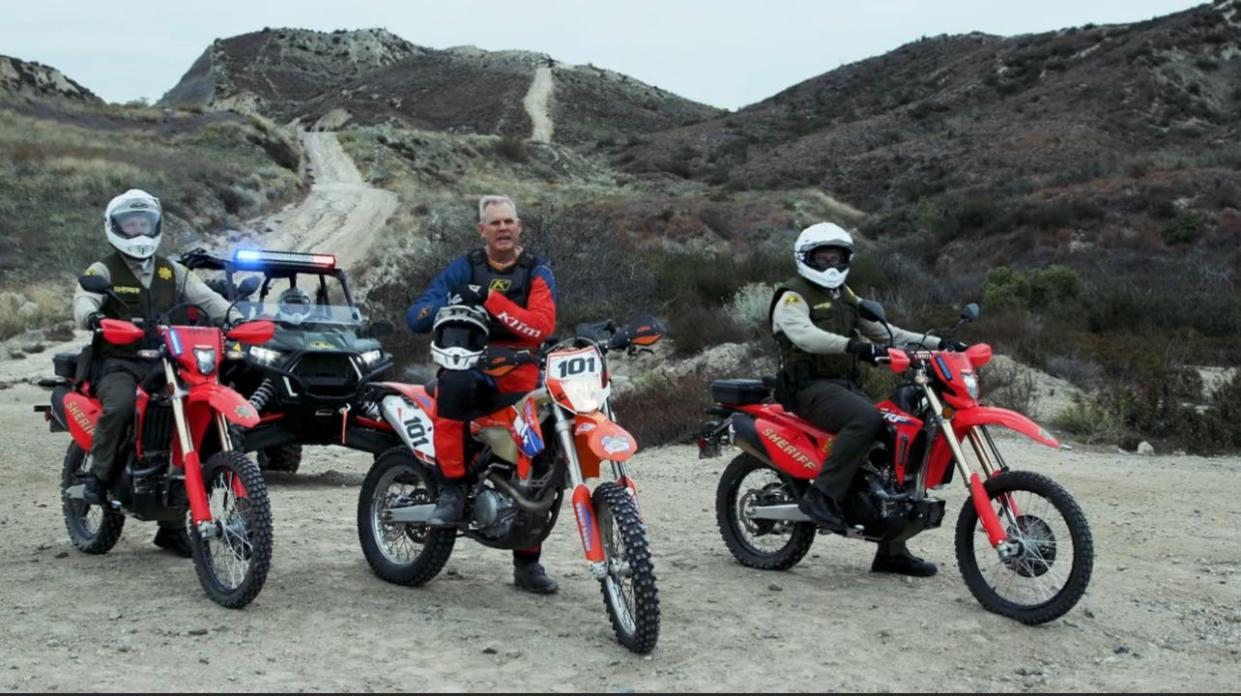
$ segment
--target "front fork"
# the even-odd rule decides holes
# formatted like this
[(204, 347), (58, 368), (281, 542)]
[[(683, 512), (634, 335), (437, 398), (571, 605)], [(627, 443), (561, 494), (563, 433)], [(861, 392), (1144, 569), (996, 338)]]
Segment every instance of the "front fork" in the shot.
[[(1001, 545), (1007, 548), (1008, 535), (995, 511), (987, 494), (982, 479), (977, 472), (971, 471), (966, 461), (963, 450), (950, 421), (944, 417), (944, 408), (938, 397), (930, 387), (928, 377), (920, 374), (917, 380), (922, 387), (940, 431), (940, 436), (945, 438), (952, 452), (954, 460), (960, 474), (969, 487), (972, 501), (992, 547), (1002, 550)], [(994, 475), (996, 471), (992, 462), (982, 445), (981, 437), (975, 427), (966, 435), (978, 455), (982, 468), (988, 477)], [(1010, 522), (1015, 528), (1014, 511), (1010, 505), (1004, 503), (1003, 507)], [(994, 446), (987, 434), (988, 443)]]
[(607, 573), (607, 566), (590, 490), (585, 484), (582, 475), (572, 432), (574, 421), (561, 407), (554, 405), (555, 427), (567, 465), (567, 471), (572, 492), (571, 498), (582, 546), (592, 574), (596, 579), (603, 579)]
[[(212, 521), (199, 454), (194, 445), (185, 411), (185, 399), (189, 393), (180, 385), (170, 360), (164, 358), (165, 374), (184, 466), (186, 492), (190, 507), (192, 521), (196, 527)], [(226, 419), (218, 411), (214, 416), (219, 433), (222, 450), (227, 451), (233, 449)], [(234, 479), (234, 489), (242, 485), (239, 480)], [(239, 495), (245, 493), (243, 488), (240, 492), (235, 490)]]

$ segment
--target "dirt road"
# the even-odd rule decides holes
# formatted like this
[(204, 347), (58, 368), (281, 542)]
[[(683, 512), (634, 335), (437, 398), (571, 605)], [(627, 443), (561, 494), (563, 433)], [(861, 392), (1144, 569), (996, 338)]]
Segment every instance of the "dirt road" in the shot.
[(309, 448), (300, 475), (270, 475), (277, 543), (267, 587), (248, 610), (226, 611), (204, 598), (189, 562), (160, 553), (150, 542), (154, 525), (130, 520), (118, 546), (105, 557), (84, 556), (68, 544), (58, 504), (58, 472), (68, 435), (50, 435), (29, 408), (46, 393), (23, 383), (0, 391), (0, 626), (0, 688), (11, 690), (628, 690), (1237, 690), (1241, 673), (1241, 510), (1233, 499), (1241, 460), (1044, 450), (1023, 441), (1003, 439), (1012, 466), (1048, 473), (1076, 495), (1092, 523), (1097, 554), (1094, 579), (1085, 599), (1064, 618), (1042, 627), (1026, 627), (983, 611), (964, 588), (953, 557), (951, 528), (965, 494), (954, 486), (943, 492), (951, 510), (945, 526), (914, 540), (913, 548), (941, 565), (940, 575), (922, 581), (869, 574), (870, 546), (821, 536), (807, 559), (790, 572), (766, 573), (739, 566), (727, 553), (714, 525), (714, 484), (728, 458), (700, 461), (689, 447), (672, 447), (639, 453), (635, 467), (652, 541), (663, 611), (662, 639), (651, 657), (634, 657), (613, 641), (598, 587), (585, 570), (572, 524), (561, 524), (546, 544), (545, 562), (562, 587), (553, 597), (534, 597), (513, 589), (508, 554), (462, 542), (442, 575), (421, 589), (397, 587), (374, 578), (361, 555), (355, 528), (356, 495), (370, 457), (340, 449)]
[(339, 265), (349, 271), (365, 258), (379, 231), (398, 205), (398, 196), (393, 192), (372, 187), (364, 181), (353, 162), (342, 149), (334, 132), (302, 132), (301, 139), (309, 160), (309, 168), (314, 180), (310, 194), (304, 199), (271, 216), (251, 223), (255, 230), (271, 229), (254, 241), (272, 249), (335, 253)]
[(551, 68), (545, 66), (537, 68), (530, 87), (523, 100), (523, 105), (533, 124), (530, 140), (542, 143), (550, 143), (554, 130), (554, 124), (550, 116), (549, 103), (553, 90), (553, 74)]

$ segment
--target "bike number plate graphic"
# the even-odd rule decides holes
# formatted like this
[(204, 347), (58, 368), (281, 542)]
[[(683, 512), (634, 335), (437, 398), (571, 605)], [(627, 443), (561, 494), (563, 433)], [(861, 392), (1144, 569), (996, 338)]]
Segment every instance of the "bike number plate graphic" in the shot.
[(601, 354), (594, 346), (576, 350), (552, 352), (548, 357), (545, 378), (546, 384), (553, 401), (568, 409), (586, 412), (598, 409), (607, 397), (607, 391), (603, 381), (604, 362)]
[(391, 395), (383, 398), (382, 407), (386, 420), (391, 424), (408, 447), (418, 456), (432, 462), (435, 456), (432, 418), (426, 411), (400, 396)]
[(550, 377), (562, 381), (566, 381), (594, 377), (598, 382), (603, 368), (603, 362), (597, 350), (593, 348), (586, 348), (577, 351), (552, 353), (548, 359), (547, 370)]

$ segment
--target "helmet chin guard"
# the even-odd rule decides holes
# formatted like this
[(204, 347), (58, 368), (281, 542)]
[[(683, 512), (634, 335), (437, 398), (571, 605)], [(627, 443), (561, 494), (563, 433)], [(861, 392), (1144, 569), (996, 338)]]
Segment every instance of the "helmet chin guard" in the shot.
[(451, 305), (442, 308), (437, 312), (433, 325), (431, 351), (433, 361), (445, 369), (452, 370), (465, 370), (474, 368), (479, 362), (488, 342), (489, 332), (485, 310), (481, 308), (459, 305)]

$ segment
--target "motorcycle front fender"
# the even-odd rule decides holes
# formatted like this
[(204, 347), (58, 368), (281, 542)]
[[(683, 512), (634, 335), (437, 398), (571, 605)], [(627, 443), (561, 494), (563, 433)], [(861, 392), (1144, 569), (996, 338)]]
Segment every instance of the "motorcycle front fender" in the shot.
[(260, 419), (256, 411), (245, 398), (232, 389), (214, 382), (207, 382), (193, 386), (189, 391), (188, 400), (191, 405), (205, 402), (215, 411), (221, 413), (228, 421), (249, 429), (259, 424)]
[(1020, 433), (1041, 444), (1057, 449), (1062, 445), (1045, 429), (1029, 418), (1017, 412), (1000, 408), (979, 406), (956, 412), (952, 420), (953, 426), (962, 436), (972, 428), (981, 425), (996, 425), (1005, 427)]

